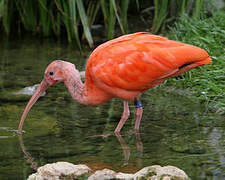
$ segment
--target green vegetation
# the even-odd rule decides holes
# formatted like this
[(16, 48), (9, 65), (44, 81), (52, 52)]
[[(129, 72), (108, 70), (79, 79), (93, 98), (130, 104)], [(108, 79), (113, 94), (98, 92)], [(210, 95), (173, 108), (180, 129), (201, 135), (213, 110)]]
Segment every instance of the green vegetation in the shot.
[(6, 33), (7, 37), (13, 34), (20, 34), (26, 32), (32, 32), (35, 34), (39, 34), (45, 37), (52, 36), (60, 37), (61, 35), (66, 33), (68, 42), (72, 42), (73, 39), (76, 40), (76, 44), (81, 48), (80, 38), (85, 38), (91, 48), (93, 45), (93, 38), (91, 32), (91, 27), (96, 21), (103, 22), (107, 31), (107, 38), (110, 39), (114, 38), (115, 25), (117, 21), (123, 34), (127, 32), (127, 12), (129, 4), (129, 0), (118, 1), (114, 0), (89, 0), (85, 1), (79, 0), (54, 0), (50, 1), (44, 0), (9, 0), (11, 1), (4, 0), (0, 0), (0, 28), (2, 32)]
[(199, 69), (195, 69), (186, 73), (182, 76), (176, 79), (168, 80), (173, 84), (180, 85), (186, 88), (191, 88), (195, 94), (195, 96), (199, 96), (200, 100), (202, 100), (208, 104), (215, 110), (220, 113), (224, 113), (225, 101), (225, 74), (224, 76), (225, 68), (225, 20), (225, 15), (224, 11), (219, 11), (214, 13), (212, 17), (208, 18), (204, 18), (199, 21), (194, 18), (191, 18), (187, 16), (183, 17), (177, 22), (176, 22), (174, 27), (171, 27), (168, 37), (172, 39), (195, 45), (204, 49), (209, 53), (213, 61), (212, 65), (207, 65)]
[[(201, 15), (204, 5), (203, 0), (170, 0), (172, 1), (164, 0), (97, 0), (53, 0), (49, 1), (45, 0), (0, 0), (0, 34), (4, 33), (8, 36), (17, 35), (22, 35), (27, 32), (31, 32), (35, 35), (40, 35), (44, 37), (54, 36), (58, 38), (65, 34), (66, 34), (68, 42), (76, 41), (77, 46), (81, 49), (81, 39), (86, 39), (91, 48), (93, 45), (93, 36), (91, 30), (92, 24), (104, 24), (105, 34), (106, 38), (110, 39), (114, 38), (116, 28), (118, 27), (122, 34), (129, 32), (128, 21), (130, 21), (129, 16), (134, 14), (138, 18), (141, 14), (147, 18), (142, 18), (144, 24), (145, 22), (154, 34), (158, 32), (168, 23), (174, 22), (178, 17), (186, 13), (197, 18)], [(209, 2), (210, 0), (205, 0), (205, 2)], [(141, 21), (139, 17), (138, 21)]]
[[(193, 1), (187, 0), (170, 0), (172, 1), (166, 0), (154, 0), (154, 17), (152, 27), (152, 33), (156, 33), (161, 29), (159, 28), (164, 28), (164, 27), (167, 23), (177, 19), (177, 17), (181, 16), (181, 18), (184, 14), (188, 14), (191, 15), (196, 18), (199, 18), (203, 12), (203, 0), (197, 0)], [(204, 1), (208, 3), (211, 1)]]

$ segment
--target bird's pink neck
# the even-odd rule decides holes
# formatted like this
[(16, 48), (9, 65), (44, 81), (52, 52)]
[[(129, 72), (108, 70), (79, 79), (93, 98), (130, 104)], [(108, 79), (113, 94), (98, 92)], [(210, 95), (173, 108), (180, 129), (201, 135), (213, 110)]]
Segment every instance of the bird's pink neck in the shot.
[(75, 70), (75, 71), (68, 73), (67, 76), (66, 81), (65, 79), (64, 83), (68, 89), (73, 99), (80, 103), (80, 104), (89, 105), (96, 105), (101, 104), (112, 98), (112, 97), (103, 91), (97, 88), (96, 86), (92, 85), (90, 86), (87, 80), (87, 82), (83, 83), (81, 80), (79, 71)]
[(88, 97), (87, 95), (85, 86), (81, 80), (80, 75), (79, 77), (79, 73), (76, 69), (77, 72), (71, 72), (70, 70), (70, 72), (67, 76), (66, 80), (64, 82), (65, 85), (68, 89), (73, 99), (82, 104), (88, 104)]

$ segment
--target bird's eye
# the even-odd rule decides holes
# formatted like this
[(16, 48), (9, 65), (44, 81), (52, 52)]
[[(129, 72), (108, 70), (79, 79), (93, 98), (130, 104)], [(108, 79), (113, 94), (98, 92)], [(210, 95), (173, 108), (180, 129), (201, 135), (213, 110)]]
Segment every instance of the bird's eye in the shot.
[(50, 74), (51, 76), (55, 73), (53, 72), (49, 72), (49, 76)]

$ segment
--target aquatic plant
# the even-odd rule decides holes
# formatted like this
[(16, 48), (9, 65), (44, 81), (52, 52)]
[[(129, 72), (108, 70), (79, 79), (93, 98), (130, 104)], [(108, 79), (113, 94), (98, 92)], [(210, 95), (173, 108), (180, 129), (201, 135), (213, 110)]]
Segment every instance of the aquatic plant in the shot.
[(194, 1), (188, 0), (170, 0), (172, 1), (164, 0), (154, 0), (154, 17), (153, 21), (152, 30), (153, 33), (157, 33), (166, 23), (174, 20), (178, 18), (178, 17), (182, 17), (183, 15), (187, 14), (191, 15), (196, 18), (199, 18), (200, 16), (203, 12), (203, 0), (198, 0)]
[[(175, 20), (179, 15), (183, 15), (184, 13), (191, 14), (195, 17), (198, 18), (202, 12), (203, 6), (203, 0), (170, 0), (172, 1), (164, 0), (156, 0), (152, 1), (146, 0), (87, 0), (84, 1), (80, 0), (54, 0), (50, 1), (44, 0), (0, 0), (0, 28), (1, 34), (5, 33), (8, 36), (17, 35), (21, 35), (27, 32), (31, 32), (36, 35), (40, 35), (46, 37), (52, 36), (56, 37), (60, 37), (66, 34), (68, 42), (72, 43), (74, 39), (78, 47), (81, 49), (81, 39), (86, 39), (91, 48), (93, 45), (93, 37), (91, 32), (91, 28), (94, 23), (104, 24), (106, 39), (110, 39), (114, 38), (116, 28), (119, 27), (120, 33), (124, 34), (128, 32), (128, 22), (129, 18), (128, 15), (135, 13), (138, 17), (140, 13), (145, 12), (150, 8), (149, 12), (154, 17), (151, 21), (150, 25), (153, 33), (159, 32), (166, 23)], [(143, 7), (146, 3), (149, 7)]]

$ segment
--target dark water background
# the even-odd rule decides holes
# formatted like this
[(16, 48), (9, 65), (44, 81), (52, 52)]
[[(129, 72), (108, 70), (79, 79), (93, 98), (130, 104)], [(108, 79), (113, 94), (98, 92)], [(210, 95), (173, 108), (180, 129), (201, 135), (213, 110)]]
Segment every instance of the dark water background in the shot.
[(135, 107), (130, 103), (131, 115), (121, 132), (121, 136), (116, 136), (112, 134), (119, 120), (123, 110), (122, 100), (114, 99), (105, 104), (98, 106), (85, 106), (73, 101), (63, 84), (58, 84), (48, 90), (46, 96), (40, 99), (32, 108), (26, 120), (23, 128), (26, 132), (20, 138), (15, 132), (18, 126), (20, 117), (30, 97), (23, 97), (12, 95), (13, 92), (38, 83), (42, 80), (45, 68), (53, 59), (62, 59), (74, 63), (79, 70), (84, 70), (85, 64), (90, 51), (86, 50), (81, 54), (72, 47), (68, 47), (62, 43), (49, 40), (42, 41), (26, 38), (25, 40), (5, 41), (0, 42), (0, 180), (26, 179), (36, 168), (45, 164), (60, 161), (66, 161), (76, 164), (85, 164), (94, 169), (109, 168), (116, 171), (131, 173), (135, 172), (144, 167), (158, 164), (163, 166), (168, 165), (176, 166), (182, 169), (193, 179), (225, 179), (225, 121), (224, 117), (211, 113), (206, 104), (202, 104), (186, 90), (176, 88), (165, 85), (152, 89), (141, 97), (144, 111), (141, 127), (140, 134), (133, 134)]

